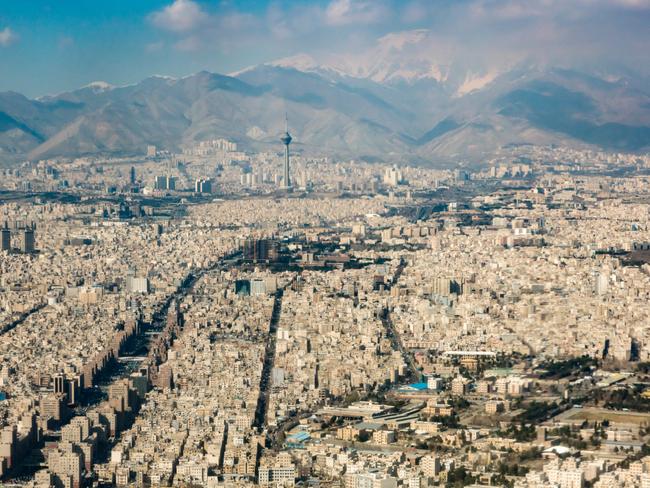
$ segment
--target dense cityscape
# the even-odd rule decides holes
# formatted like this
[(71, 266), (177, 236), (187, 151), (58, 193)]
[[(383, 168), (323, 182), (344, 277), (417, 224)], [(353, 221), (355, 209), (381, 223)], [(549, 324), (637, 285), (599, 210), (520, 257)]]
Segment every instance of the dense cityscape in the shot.
[(594, 487), (650, 487), (650, 336), (648, 332), (650, 285), (650, 157), (544, 147), (506, 148), (482, 169), (435, 170), (414, 166), (329, 160), (291, 154), (288, 130), (275, 152), (249, 153), (227, 140), (208, 140), (174, 155), (150, 146), (141, 158), (45, 160), (3, 170), (2, 206), (0, 411), (2, 420), (1, 471), (5, 486), (331, 486), (349, 488), (424, 488), (428, 486)]
[(0, 488), (650, 488), (650, 0), (0, 0)]

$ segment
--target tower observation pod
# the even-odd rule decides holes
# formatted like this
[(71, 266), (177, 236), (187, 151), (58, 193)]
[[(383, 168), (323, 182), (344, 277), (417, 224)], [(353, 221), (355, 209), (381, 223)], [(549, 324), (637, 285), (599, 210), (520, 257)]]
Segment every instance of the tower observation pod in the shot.
[(285, 115), (285, 132), (280, 139), (285, 147), (285, 154), (283, 170), (283, 177), (282, 186), (287, 189), (291, 189), (290, 170), (290, 154), (289, 147), (292, 141), (292, 137), (288, 130), (288, 119)]

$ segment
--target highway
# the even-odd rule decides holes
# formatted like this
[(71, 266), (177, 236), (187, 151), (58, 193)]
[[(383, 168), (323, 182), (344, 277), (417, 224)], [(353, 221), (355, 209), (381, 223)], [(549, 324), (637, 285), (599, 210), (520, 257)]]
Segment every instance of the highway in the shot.
[[(394, 326), (391, 317), (389, 309), (385, 307), (382, 310), (380, 317), (386, 331), (387, 336), (391, 341), (393, 349), (400, 352), (407, 366), (407, 371), (403, 378), (407, 381), (415, 382), (421, 378), (417, 369), (413, 355), (404, 346), (399, 333)], [(391, 286), (396, 286), (406, 265), (406, 263), (402, 258), (394, 274), (391, 282)]]
[(277, 330), (281, 313), (283, 293), (285, 289), (281, 288), (276, 291), (274, 304), (270, 321), (270, 325), (265, 350), (265, 354), (263, 368), (261, 376), (258, 401), (255, 416), (254, 426), (261, 430), (266, 424), (266, 419), (268, 408), (268, 402), (270, 391), (271, 374), (274, 364), (276, 345)]

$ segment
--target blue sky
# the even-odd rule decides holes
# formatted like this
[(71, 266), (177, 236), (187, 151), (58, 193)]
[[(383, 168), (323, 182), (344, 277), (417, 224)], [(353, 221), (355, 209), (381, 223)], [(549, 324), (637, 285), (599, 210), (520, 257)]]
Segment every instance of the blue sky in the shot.
[(304, 52), (317, 55), (343, 55), (361, 51), (385, 33), (425, 27), (436, 33), (441, 44), (449, 44), (457, 58), (476, 56), (495, 60), (516, 51), (518, 55), (545, 57), (547, 61), (578, 62), (618, 62), (632, 69), (647, 70), (650, 38), (650, 0), (315, 0), (217, 0), (83, 0), (0, 0), (0, 91), (13, 90), (32, 96), (57, 93), (99, 80), (115, 84), (133, 83), (153, 74), (180, 76), (203, 70), (226, 73), (260, 62)]
[[(220, 71), (239, 66), (239, 61), (227, 57), (218, 49), (182, 49), (178, 43), (182, 41), (181, 33), (161, 27), (154, 22), (154, 15), (169, 6), (171, 2), (156, 0), (134, 0), (86, 1), (0, 0), (0, 64), (3, 72), (0, 76), (0, 90), (14, 90), (34, 96), (74, 88), (96, 80), (104, 80), (118, 84), (135, 82), (152, 74), (183, 75), (203, 69)], [(256, 13), (265, 6), (257, 2), (242, 2), (242, 6)], [(207, 12), (215, 8), (214, 4), (206, 3), (201, 6)]]

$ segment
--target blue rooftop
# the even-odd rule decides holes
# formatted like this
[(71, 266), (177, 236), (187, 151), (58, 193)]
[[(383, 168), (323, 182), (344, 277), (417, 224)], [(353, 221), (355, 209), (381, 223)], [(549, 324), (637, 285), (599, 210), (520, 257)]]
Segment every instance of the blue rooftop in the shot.
[(300, 432), (293, 433), (287, 436), (287, 441), (292, 442), (303, 442), (309, 439), (310, 439), (310, 434), (307, 432), (302, 431)]

